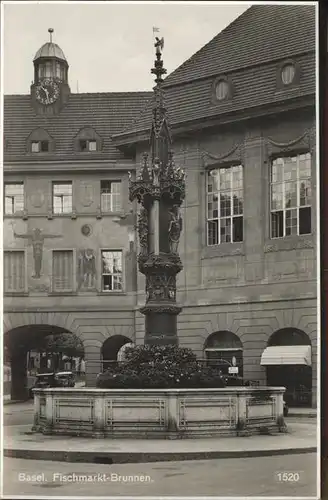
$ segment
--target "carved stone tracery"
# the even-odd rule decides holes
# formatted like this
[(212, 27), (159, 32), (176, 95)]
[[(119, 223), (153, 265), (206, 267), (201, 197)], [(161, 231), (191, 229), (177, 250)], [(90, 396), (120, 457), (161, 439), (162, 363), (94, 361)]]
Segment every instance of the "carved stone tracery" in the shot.
[(166, 111), (162, 86), (162, 76), (166, 73), (161, 58), (161, 50), (163, 46), (163, 40), (156, 39), (156, 57), (155, 66), (152, 71), (156, 76), (156, 84), (154, 97), (153, 118), (150, 137), (150, 155), (145, 153), (142, 157), (139, 174), (134, 182), (130, 176), (129, 198), (131, 202), (136, 199), (142, 207), (138, 219), (137, 225), (140, 247), (138, 262), (140, 272), (146, 276), (146, 305), (139, 310), (146, 316), (146, 333), (145, 342), (156, 343), (161, 339), (161, 343), (177, 343), (176, 320), (171, 317), (180, 313), (181, 307), (176, 304), (176, 276), (182, 269), (182, 263), (177, 251), (182, 228), (182, 219), (179, 208), (185, 197), (185, 172), (179, 167), (175, 165), (171, 148), (171, 137), (166, 115)]

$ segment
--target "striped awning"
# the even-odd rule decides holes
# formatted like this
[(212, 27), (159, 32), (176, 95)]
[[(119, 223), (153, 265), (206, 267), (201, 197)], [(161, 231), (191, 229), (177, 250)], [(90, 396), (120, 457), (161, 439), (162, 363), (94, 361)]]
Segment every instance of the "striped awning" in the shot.
[(307, 345), (297, 345), (293, 346), (275, 346), (267, 347), (263, 352), (261, 358), (261, 366), (276, 365), (304, 365), (311, 366), (311, 346)]

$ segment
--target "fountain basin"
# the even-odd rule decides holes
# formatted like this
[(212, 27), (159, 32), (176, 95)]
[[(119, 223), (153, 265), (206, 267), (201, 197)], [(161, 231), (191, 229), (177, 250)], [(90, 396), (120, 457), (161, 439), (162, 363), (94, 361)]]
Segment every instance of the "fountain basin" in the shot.
[(283, 401), (284, 387), (227, 387), (229, 388), (191, 389), (108, 389), (86, 388), (62, 388), (34, 389), (34, 420), (33, 431), (49, 434), (103, 438), (156, 438), (169, 439), (248, 435), (284, 430)]

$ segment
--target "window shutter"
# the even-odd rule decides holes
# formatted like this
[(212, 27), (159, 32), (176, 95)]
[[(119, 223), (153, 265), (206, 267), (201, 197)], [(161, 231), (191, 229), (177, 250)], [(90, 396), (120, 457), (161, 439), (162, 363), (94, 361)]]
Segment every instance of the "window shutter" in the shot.
[(69, 250), (67, 251), (53, 251), (53, 291), (73, 291), (73, 251)]
[(25, 255), (23, 251), (5, 251), (4, 254), (4, 292), (25, 292)]

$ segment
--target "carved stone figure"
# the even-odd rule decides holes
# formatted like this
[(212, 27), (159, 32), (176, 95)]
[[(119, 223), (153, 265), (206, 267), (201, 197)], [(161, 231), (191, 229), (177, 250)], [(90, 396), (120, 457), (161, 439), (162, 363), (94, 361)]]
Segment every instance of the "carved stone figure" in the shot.
[(153, 167), (153, 182), (155, 186), (159, 186), (159, 181), (160, 167), (160, 163), (158, 159), (156, 157)]
[(173, 253), (178, 253), (178, 248), (180, 236), (182, 229), (182, 219), (179, 208), (178, 206), (174, 206), (169, 212), (170, 218), (169, 226), (168, 230), (170, 250)]
[(141, 254), (146, 255), (148, 252), (148, 240), (149, 236), (148, 219), (148, 213), (146, 209), (142, 208), (138, 217), (138, 224), (137, 224), (139, 239)]
[(44, 241), (47, 238), (61, 238), (61, 235), (57, 235), (45, 234), (41, 229), (37, 228), (33, 229), (32, 231), (25, 234), (20, 234), (16, 233), (13, 226), (13, 233), (15, 238), (21, 238), (28, 239), (33, 248), (34, 270), (34, 275), (31, 277), (38, 279), (41, 277), (42, 262)]
[(83, 287), (84, 288), (93, 288), (95, 284), (96, 272), (96, 267), (94, 251), (91, 249), (87, 249), (85, 250), (81, 250), (79, 254), (78, 268), (79, 282), (79, 288)]
[(156, 54), (160, 54), (164, 47), (164, 38), (159, 39), (158, 37), (155, 37), (156, 41), (154, 45), (156, 49)]

